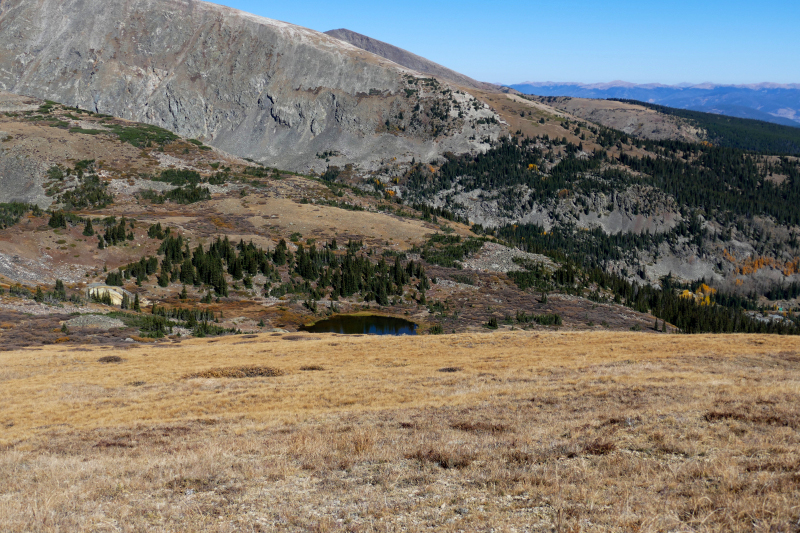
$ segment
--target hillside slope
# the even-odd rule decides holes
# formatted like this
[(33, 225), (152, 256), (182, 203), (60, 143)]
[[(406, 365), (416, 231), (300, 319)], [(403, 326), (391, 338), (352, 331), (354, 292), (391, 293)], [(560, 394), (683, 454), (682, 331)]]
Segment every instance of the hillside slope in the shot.
[(683, 109), (722, 114), (729, 116), (767, 121), (788, 126), (800, 127), (800, 85), (767, 83), (734, 86), (726, 85), (704, 84), (691, 86), (681, 85), (674, 86), (659, 84), (638, 85), (620, 81), (608, 83), (591, 84), (544, 82), (525, 82), (508, 86), (525, 94), (533, 94), (543, 96), (566, 96), (582, 98), (605, 99), (609, 98), (638, 100)]
[[(420, 85), (418, 74), (334, 38), (314, 31), (205, 2), (182, 0), (41, 1), (3, 0), (0, 4), (0, 89), (52, 100), (85, 109), (160, 126), (188, 138), (198, 138), (225, 151), (276, 166), (298, 170), (324, 169), (326, 165), (316, 154), (337, 151), (343, 164), (354, 163), (369, 168), (385, 157), (429, 159), (447, 151), (462, 152), (482, 149), (481, 141), (502, 131), (494, 122), (477, 131), (468, 124), (470, 118), (488, 118), (492, 112), (469, 104), (473, 98), (459, 94), (462, 113), (456, 108), (449, 87)], [(441, 110), (432, 117), (430, 109)]]
[(492, 91), (496, 91), (498, 86), (488, 83), (480, 82), (427, 59), (385, 42), (345, 29), (335, 29), (324, 33), (348, 43), (356, 47), (385, 58), (398, 64), (422, 73), (434, 76), (464, 87)]
[[(487, 524), (502, 524), (508, 531), (795, 531), (798, 498), (800, 343), (796, 337), (754, 336), (660, 336), (643, 334), (506, 332), (387, 339), (373, 336), (253, 335), (161, 345), (53, 347), (0, 353), (0, 425), (0, 527), (4, 531), (39, 531), (45, 515), (53, 530), (99, 530), (98, 524), (123, 523), (133, 531), (411, 531), (487, 531)], [(227, 378), (224, 371), (267, 364), (272, 377)]]
[(613, 81), (609, 83), (584, 84), (580, 83), (525, 82), (508, 86), (525, 94), (533, 94), (541, 96), (570, 96), (578, 98), (617, 98), (627, 100), (638, 100), (683, 109), (765, 121), (795, 127), (800, 126), (800, 85), (794, 84), (785, 85), (774, 83), (762, 83), (750, 85), (718, 85), (707, 83), (696, 85), (665, 85), (654, 83), (639, 85), (622, 81)]
[(524, 96), (533, 101), (545, 104), (583, 120), (586, 120), (642, 138), (654, 140), (677, 140), (689, 142), (699, 142), (703, 137), (703, 132), (679, 117), (669, 115), (647, 107), (630, 102), (566, 97), (546, 97)]

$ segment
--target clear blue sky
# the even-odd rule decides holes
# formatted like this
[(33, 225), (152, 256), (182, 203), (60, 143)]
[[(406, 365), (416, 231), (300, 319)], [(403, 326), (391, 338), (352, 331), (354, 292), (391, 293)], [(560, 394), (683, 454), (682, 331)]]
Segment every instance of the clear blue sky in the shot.
[(555, 1), (496, 0), (492, 2), (441, 0), (408, 0), (393, 2), (354, 0), (292, 0), (277, 2), (250, 0), (216, 0), (220, 4), (321, 31), (346, 28), (396, 45), (482, 81), (513, 83), (524, 81), (565, 81), (602, 82), (620, 79), (636, 83), (677, 83), (681, 82), (752, 83), (761, 82), (800, 83), (800, 0), (763, 0), (759, 2), (736, 0), (663, 0), (658, 2), (619, 0), (593, 1), (561, 0)]

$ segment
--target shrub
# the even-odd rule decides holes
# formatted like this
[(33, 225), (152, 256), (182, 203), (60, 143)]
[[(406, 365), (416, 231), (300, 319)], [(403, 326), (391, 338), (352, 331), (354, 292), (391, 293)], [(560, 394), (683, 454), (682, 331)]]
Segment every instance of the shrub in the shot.
[(184, 376), (185, 379), (202, 378), (231, 378), (238, 379), (243, 378), (266, 377), (275, 377), (284, 375), (286, 373), (279, 369), (269, 367), (257, 366), (242, 366), (240, 367), (231, 367), (211, 369), (191, 374)]
[(431, 449), (426, 450), (419, 450), (406, 456), (407, 459), (415, 459), (421, 462), (427, 462), (436, 464), (444, 469), (448, 469), (455, 468), (460, 469), (468, 467), (474, 461), (474, 456), (470, 454), (451, 451), (438, 451)]
[(616, 446), (613, 442), (600, 440), (599, 439), (584, 445), (584, 452), (593, 455), (605, 455), (610, 453), (616, 449)]
[(508, 431), (508, 427), (501, 424), (495, 424), (483, 422), (458, 422), (460, 423), (451, 424), (451, 428), (466, 432), (481, 433), (500, 433)]

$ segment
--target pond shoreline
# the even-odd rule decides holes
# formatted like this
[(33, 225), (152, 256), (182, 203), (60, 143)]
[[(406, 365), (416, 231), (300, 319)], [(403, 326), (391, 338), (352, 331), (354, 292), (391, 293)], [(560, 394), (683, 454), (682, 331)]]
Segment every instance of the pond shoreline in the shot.
[(298, 331), (304, 331), (312, 333), (328, 333), (370, 335), (389, 335), (393, 336), (408, 335), (416, 335), (420, 325), (404, 318), (360, 312), (361, 313), (335, 315), (300, 327)]

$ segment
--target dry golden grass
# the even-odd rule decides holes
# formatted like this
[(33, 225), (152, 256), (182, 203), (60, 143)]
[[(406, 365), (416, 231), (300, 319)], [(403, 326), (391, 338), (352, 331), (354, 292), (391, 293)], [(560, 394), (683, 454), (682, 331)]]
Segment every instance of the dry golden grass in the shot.
[[(603, 333), (516, 333), (388, 338), (321, 335), (238, 337), (130, 347), (126, 350), (57, 347), (0, 354), (0, 531), (422, 531), (797, 531), (800, 514), (800, 339), (762, 336), (692, 336)], [(227, 376), (227, 369), (267, 368), (283, 375), (185, 378), (189, 375)], [(122, 363), (101, 364), (99, 358), (121, 356)]]

